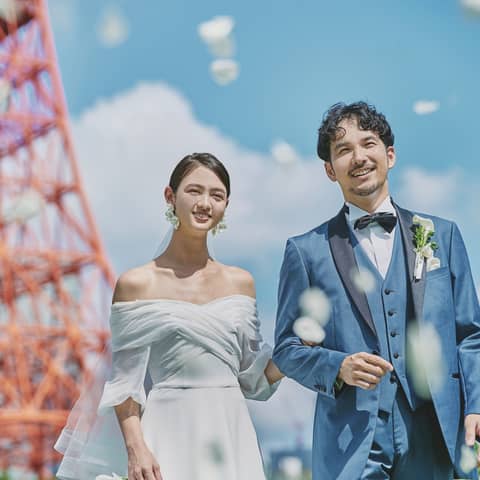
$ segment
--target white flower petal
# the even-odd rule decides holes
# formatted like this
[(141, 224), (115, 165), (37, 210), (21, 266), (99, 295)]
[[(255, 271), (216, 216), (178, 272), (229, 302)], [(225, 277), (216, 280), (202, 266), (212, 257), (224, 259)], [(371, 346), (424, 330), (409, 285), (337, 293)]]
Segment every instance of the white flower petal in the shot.
[(427, 115), (433, 113), (439, 109), (441, 104), (437, 101), (425, 100), (419, 100), (414, 103), (413, 108), (414, 112), (418, 115)]
[(97, 29), (97, 33), (100, 41), (105, 47), (117, 47), (126, 41), (129, 35), (129, 25), (126, 17), (118, 7), (113, 7), (111, 6), (103, 12), (102, 17)]
[(433, 232), (435, 231), (434, 224), (432, 220), (428, 218), (422, 217), (418, 215), (414, 215), (413, 218), (413, 223), (419, 225), (423, 226), (426, 232)]
[(477, 460), (476, 455), (474, 449), (465, 445), (462, 444), (461, 451), (460, 467), (466, 475), (476, 468), (477, 464)]
[(209, 43), (208, 47), (212, 55), (218, 57), (225, 58), (232, 57), (235, 53), (235, 44), (233, 38), (229, 36), (213, 42)]
[(299, 301), (299, 305), (304, 316), (310, 317), (316, 321), (323, 327), (328, 321), (330, 316), (331, 308), (329, 299), (323, 291), (316, 287), (312, 287), (305, 290), (300, 297)]
[(293, 330), (296, 335), (303, 340), (307, 342), (321, 343), (325, 337), (325, 333), (323, 329), (319, 323), (312, 318), (304, 316), (299, 318), (294, 322), (293, 326)]
[(423, 398), (430, 398), (430, 392), (438, 391), (443, 385), (445, 368), (442, 355), (441, 342), (439, 335), (431, 323), (428, 323), (417, 326), (413, 326), (409, 327), (407, 341), (407, 367), (411, 376), (416, 393)]
[(22, 15), (22, 10), (26, 7), (20, 2), (16, 2), (16, 0), (0, 0), (0, 17), (5, 19), (9, 22), (14, 22)]
[(37, 191), (33, 189), (29, 189), (18, 196), (9, 207), (4, 210), (3, 219), (4, 223), (19, 222), (23, 223), (39, 214), (46, 204), (44, 197)]
[(213, 78), (217, 84), (224, 86), (230, 83), (235, 80), (238, 76), (239, 72), (239, 66), (237, 62), (233, 60), (229, 59), (217, 59), (212, 62), (210, 66), (210, 70)]
[(299, 156), (295, 150), (291, 145), (286, 142), (282, 140), (276, 140), (272, 145), (270, 151), (275, 161), (279, 164), (285, 166), (291, 165), (297, 163), (299, 160)]
[(198, 29), (198, 33), (201, 38), (205, 43), (210, 44), (218, 42), (225, 39), (232, 33), (234, 26), (234, 21), (233, 17), (229, 16), (216, 16), (210, 20), (199, 24)]
[[(421, 253), (423, 256), (424, 257), (430, 260), (433, 256), (434, 252), (430, 244), (428, 244), (421, 249)], [(428, 261), (427, 263), (427, 270), (428, 268)]]
[(480, 15), (480, 0), (461, 0), (461, 4), (462, 6), (466, 11), (475, 15)]
[(357, 290), (364, 293), (368, 293), (374, 290), (376, 285), (376, 281), (374, 275), (367, 269), (361, 268), (357, 268), (359, 269), (354, 268), (351, 272), (351, 278)]
[(8, 111), (10, 102), (10, 96), (12, 92), (12, 86), (9, 80), (5, 79), (0, 79), (0, 113), (4, 113)]
[(279, 471), (284, 475), (281, 477), (287, 480), (301, 480), (303, 471), (303, 465), (301, 459), (295, 456), (286, 456), (281, 459), (279, 463)]

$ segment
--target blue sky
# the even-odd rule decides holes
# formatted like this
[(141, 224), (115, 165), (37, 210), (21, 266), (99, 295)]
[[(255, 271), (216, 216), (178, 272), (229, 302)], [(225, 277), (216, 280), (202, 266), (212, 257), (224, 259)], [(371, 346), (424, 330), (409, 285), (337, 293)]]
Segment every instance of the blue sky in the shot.
[[(477, 153), (480, 67), (477, 48), (480, 43), (480, 18), (465, 13), (458, 0), (382, 0), (216, 1), (210, 0), (165, 2), (160, 0), (112, 1), (49, 0), (60, 67), (71, 116), (79, 163), (111, 261), (118, 273), (150, 258), (164, 230), (162, 193), (169, 172), (179, 158), (190, 151), (209, 150), (219, 155), (232, 172), (233, 192), (229, 229), (215, 246), (221, 260), (248, 268), (256, 278), (260, 311), (266, 339), (272, 338), (277, 280), (285, 239), (327, 220), (342, 204), (337, 187), (326, 180), (321, 162), (315, 158), (315, 137), (323, 112), (336, 101), (369, 100), (386, 114), (396, 135), (397, 165), (390, 175), (392, 195), (402, 205), (457, 220), (463, 232), (477, 283), (480, 279), (478, 192), (480, 185), (480, 164)], [(217, 15), (231, 15), (235, 20), (234, 36), (240, 71), (239, 79), (224, 88), (214, 83), (207, 68), (213, 57), (197, 34), (197, 25)], [(306, 412), (295, 420), (309, 426), (311, 396), (288, 384), (272, 403), (273, 419), (262, 405), (254, 413), (262, 442), (272, 444), (275, 432), (271, 422), (282, 424), (285, 443), (294, 421), (284, 419), (293, 400)], [(127, 40), (115, 48), (107, 48), (98, 40), (98, 26), (106, 8), (116, 7), (124, 15), (130, 28)], [(299, 164), (285, 171), (274, 162), (269, 148), (276, 139), (284, 139), (298, 152)], [(419, 100), (439, 101), (439, 110), (427, 115), (416, 115), (412, 105)]]

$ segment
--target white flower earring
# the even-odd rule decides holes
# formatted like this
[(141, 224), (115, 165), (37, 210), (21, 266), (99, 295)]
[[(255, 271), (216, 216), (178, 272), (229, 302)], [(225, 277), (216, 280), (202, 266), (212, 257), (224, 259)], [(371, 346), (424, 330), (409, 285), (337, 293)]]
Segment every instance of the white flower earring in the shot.
[(225, 219), (225, 214), (224, 214), (220, 221), (215, 226), (211, 231), (213, 236), (214, 236), (223, 231), (227, 229), (227, 225)]
[(178, 217), (177, 217), (175, 213), (174, 206), (171, 204), (169, 204), (167, 209), (165, 213), (165, 218), (166, 218), (168, 222), (170, 222), (175, 230), (179, 230), (178, 229), (180, 225), (180, 221)]

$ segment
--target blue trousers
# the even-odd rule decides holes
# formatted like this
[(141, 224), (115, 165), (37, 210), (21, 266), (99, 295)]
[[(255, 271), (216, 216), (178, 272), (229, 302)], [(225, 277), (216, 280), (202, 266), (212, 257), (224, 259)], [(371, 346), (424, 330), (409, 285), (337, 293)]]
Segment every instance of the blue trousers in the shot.
[(393, 409), (390, 413), (379, 411), (373, 442), (366, 467), (360, 479), (364, 480), (452, 480), (454, 476), (454, 469), (444, 442), (432, 402), (428, 402), (412, 412), (408, 404), (402, 389), (399, 388), (394, 402)]

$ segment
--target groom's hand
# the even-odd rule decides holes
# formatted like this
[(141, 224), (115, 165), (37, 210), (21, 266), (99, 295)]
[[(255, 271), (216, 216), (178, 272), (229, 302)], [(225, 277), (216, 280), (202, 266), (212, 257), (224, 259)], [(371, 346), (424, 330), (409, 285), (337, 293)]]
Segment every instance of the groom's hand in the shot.
[[(465, 417), (464, 427), (465, 425), (465, 444), (470, 447), (474, 446), (476, 438), (480, 438), (480, 414), (470, 414)], [(477, 466), (480, 466), (480, 449), (478, 449), (477, 454)]]
[(338, 376), (347, 384), (352, 386), (356, 386), (366, 390), (370, 390), (374, 389), (386, 373), (393, 371), (393, 366), (388, 362), (379, 356), (363, 352), (359, 352), (346, 357), (342, 362)]

